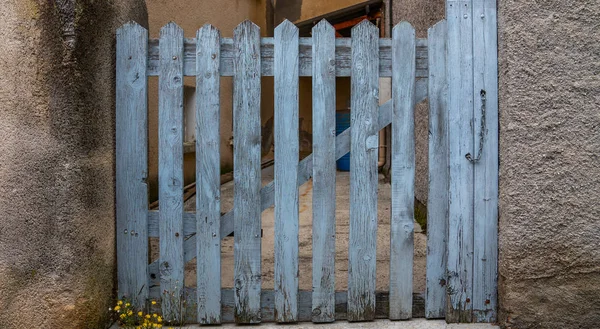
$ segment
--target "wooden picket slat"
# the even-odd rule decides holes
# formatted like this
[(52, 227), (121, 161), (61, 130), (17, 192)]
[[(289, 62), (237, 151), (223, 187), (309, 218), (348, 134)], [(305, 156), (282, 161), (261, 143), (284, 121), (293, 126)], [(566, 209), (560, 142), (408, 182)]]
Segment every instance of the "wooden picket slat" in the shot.
[[(335, 74), (339, 77), (351, 77), (351, 38), (335, 38)], [(261, 40), (261, 76), (274, 76), (274, 38), (264, 36)], [(308, 37), (300, 37), (299, 42), (299, 76), (312, 76), (312, 40)], [(392, 77), (391, 48), (392, 41), (388, 38), (382, 38), (378, 40), (379, 71), (380, 77)], [(221, 61), (220, 72), (221, 76), (233, 76), (233, 66), (235, 55), (232, 38), (221, 38)], [(196, 76), (195, 54), (197, 39), (185, 39), (184, 72), (186, 76)], [(427, 78), (427, 39), (417, 39), (417, 78)], [(158, 75), (159, 41), (155, 39), (150, 40), (149, 51), (148, 76)]]
[[(186, 238), (184, 245), (184, 262), (190, 261), (196, 257), (196, 217), (195, 213), (189, 212), (184, 212), (184, 230)], [(336, 137), (335, 141), (336, 145), (335, 152), (336, 161), (350, 151), (350, 143), (351, 127)], [(305, 183), (312, 177), (313, 169), (313, 155), (311, 154), (299, 162), (298, 179), (299, 186)], [(378, 130), (382, 129), (391, 123), (392, 113), (392, 101), (390, 100), (379, 107), (378, 116)], [(260, 206), (261, 212), (274, 205), (274, 182), (272, 181), (261, 189), (261, 204)], [(222, 239), (234, 232), (234, 210), (232, 210), (221, 216), (221, 224), (220, 235)], [(153, 210), (148, 211), (148, 237), (158, 237), (158, 218), (159, 211)], [(421, 79), (416, 81), (416, 104), (425, 99), (427, 94), (427, 79)], [(150, 275), (157, 275), (158, 271), (158, 263), (154, 262), (148, 265)], [(153, 278), (150, 282), (154, 282)]]
[(336, 99), (335, 64), (335, 30), (325, 19), (312, 28), (313, 44), (312, 92), (313, 108), (313, 209), (312, 236), (313, 240), (312, 315), (312, 322), (330, 322), (335, 321), (335, 258), (335, 204), (336, 189), (335, 121)]
[[(196, 257), (196, 217), (195, 213), (189, 212), (184, 212), (184, 231), (187, 238), (184, 243), (184, 262), (190, 261)], [(350, 147), (351, 127), (336, 137), (335, 160), (340, 158), (350, 151)], [(299, 186), (305, 183), (312, 177), (313, 169), (313, 155), (309, 155), (299, 163), (298, 178), (298, 184)], [(260, 192), (261, 201), (260, 210), (261, 212), (274, 205), (274, 182), (272, 181), (263, 187)], [(390, 100), (379, 107), (378, 116), (378, 130), (382, 129), (391, 123), (392, 113), (392, 101)], [(221, 216), (221, 221), (220, 237), (222, 239), (234, 232), (234, 210), (232, 210)], [(148, 211), (148, 237), (158, 237), (158, 218), (159, 211), (153, 210)], [(427, 79), (420, 79), (416, 81), (416, 104), (422, 101), (426, 98), (427, 92)], [(158, 262), (152, 262), (148, 267), (150, 275), (158, 276)], [(151, 284), (156, 280), (151, 278)]]
[(350, 211), (348, 282), (348, 321), (374, 320), (375, 316), (376, 254), (377, 234), (377, 202), (378, 170), (377, 165), (379, 144), (378, 115), (379, 81), (378, 28), (368, 21), (364, 21), (352, 28), (351, 124), (352, 128), (351, 136)]
[(299, 208), (298, 173), (299, 151), (299, 109), (298, 44), (298, 29), (291, 21), (285, 20), (274, 30), (275, 40), (274, 84), (275, 88), (274, 128), (275, 160), (274, 164), (275, 188), (275, 240), (274, 269), (275, 293), (275, 320), (280, 323), (297, 321), (298, 309), (298, 279)]
[(415, 172), (414, 101), (415, 77), (415, 47), (416, 41), (414, 28), (407, 22), (401, 22), (393, 28), (393, 52), (392, 63), (393, 67), (392, 88), (393, 112), (392, 127), (391, 168), (392, 172), (391, 193), (390, 268), (390, 319), (395, 320), (411, 319), (412, 314), (413, 266), (414, 238), (414, 194)]
[(197, 33), (198, 44), (197, 55), (196, 100), (196, 156), (197, 188), (196, 199), (197, 251), (197, 288), (198, 324), (219, 324), (221, 320), (221, 263), (220, 210), (220, 76), (219, 72), (220, 54), (220, 31), (211, 25), (204, 25)]
[(174, 23), (169, 23), (161, 29), (161, 55), (159, 85), (159, 185), (160, 213), (159, 218), (160, 244), (160, 262), (159, 268), (162, 293), (162, 314), (166, 321), (180, 322), (181, 295), (183, 291), (184, 281), (183, 232), (183, 65), (183, 30)]
[(236, 292), (235, 297), (235, 317), (236, 323), (257, 323), (261, 322), (260, 303), (261, 281), (261, 211), (260, 207), (261, 171), (261, 140), (260, 109), (261, 88), (260, 55), (260, 28), (247, 19), (234, 29), (234, 49), (235, 53), (234, 74), (233, 116), (234, 134), (234, 227), (236, 233), (234, 239), (234, 283)]
[[(473, 45), (474, 77), (474, 88), (473, 93), (474, 103), (475, 153), (480, 159), (474, 165), (474, 237), (473, 296), (472, 300), (473, 310), (473, 320), (477, 322), (496, 322), (497, 316), (498, 238), (498, 144), (498, 81), (496, 0), (474, 1)], [(480, 142), (481, 127), (483, 118), (484, 130), (481, 150), (477, 150)]]
[(148, 139), (147, 92), (148, 92), (146, 71), (147, 63), (148, 30), (133, 22), (126, 24), (117, 31), (116, 42), (116, 198), (116, 225), (118, 280), (118, 292), (119, 298), (127, 297), (138, 309), (144, 309), (148, 296), (148, 208), (147, 167), (148, 155), (147, 151)]
[(446, 249), (448, 229), (448, 146), (447, 100), (446, 69), (446, 21), (440, 21), (428, 30), (429, 60), (429, 116), (429, 182), (427, 212), (427, 251), (425, 316), (430, 319), (445, 317), (446, 299)]
[[(496, 0), (447, 0), (447, 19), (430, 28), (427, 40), (416, 39), (412, 25), (403, 22), (394, 28), (392, 39), (378, 39), (378, 29), (367, 20), (352, 28), (352, 38), (335, 38), (332, 26), (324, 20), (313, 28), (313, 38), (298, 38), (298, 29), (288, 20), (277, 27), (274, 38), (261, 38), (259, 28), (248, 20), (235, 27), (233, 38), (221, 38), (218, 29), (208, 25), (199, 30), (196, 39), (184, 39), (182, 29), (172, 22), (161, 30), (161, 40), (148, 40), (147, 30), (132, 22), (117, 30), (116, 150), (117, 154), (117, 244), (119, 296), (129, 298), (142, 309), (149, 298), (160, 298), (164, 320), (182, 323), (183, 299), (192, 298), (199, 324), (218, 324), (232, 320), (241, 324), (262, 322), (262, 314), (278, 322), (329, 322), (342, 318), (358, 322), (386, 316), (392, 319), (408, 319), (415, 315), (412, 278), (415, 159), (413, 106), (429, 95), (429, 214), (426, 307), (418, 310), (428, 318), (446, 317), (447, 322), (492, 322), (497, 320), (498, 202), (498, 101)], [(390, 295), (376, 294), (377, 194), (378, 131), (392, 122), (392, 183), (390, 281)], [(335, 160), (351, 150), (348, 293), (335, 293)], [(220, 76), (234, 76), (234, 210), (220, 215)], [(195, 214), (183, 212), (183, 75), (196, 75), (197, 194)], [(313, 292), (298, 291), (298, 187), (314, 176), (313, 213)], [(148, 211), (147, 188), (147, 79), (149, 75), (159, 75), (159, 211)], [(261, 76), (275, 76), (275, 180), (261, 188), (260, 149), (260, 110)], [(298, 162), (298, 76), (313, 76), (313, 112), (314, 154)], [(261, 211), (275, 204), (275, 291), (261, 291)], [(335, 137), (335, 76), (352, 76), (352, 128)], [(234, 290), (221, 290), (220, 239), (234, 231)], [(184, 288), (184, 263), (198, 256), (196, 289)], [(379, 77), (392, 76), (392, 100), (378, 107)], [(147, 265), (148, 237), (159, 237), (159, 260)]]
[(473, 166), (465, 156), (474, 152), (473, 144), (473, 47), (472, 38), (473, 32), (472, 1), (456, 0), (449, 0), (447, 7), (447, 58), (449, 161), (450, 174), (449, 179), (449, 225), (448, 229), (447, 284), (448, 299), (447, 303), (446, 318), (447, 322), (471, 322), (472, 318), (473, 250)]
[[(350, 150), (350, 137), (351, 127), (336, 137), (336, 160), (347, 154)], [(299, 176), (298, 184), (301, 185), (307, 182), (312, 176), (313, 167), (312, 166), (312, 154), (300, 161), (298, 174)], [(392, 103), (390, 100), (380, 106), (378, 124), (377, 129), (381, 130), (391, 123)], [(261, 189), (261, 211), (273, 206), (274, 198), (274, 182), (270, 182)], [(221, 236), (223, 238), (229, 235), (234, 231), (233, 226), (233, 209), (222, 217)], [(415, 91), (416, 99), (415, 103), (419, 103), (427, 98), (427, 79), (420, 79), (416, 81), (416, 89)], [(154, 211), (149, 213), (151, 222), (154, 215)], [(191, 241), (192, 238), (186, 241)]]

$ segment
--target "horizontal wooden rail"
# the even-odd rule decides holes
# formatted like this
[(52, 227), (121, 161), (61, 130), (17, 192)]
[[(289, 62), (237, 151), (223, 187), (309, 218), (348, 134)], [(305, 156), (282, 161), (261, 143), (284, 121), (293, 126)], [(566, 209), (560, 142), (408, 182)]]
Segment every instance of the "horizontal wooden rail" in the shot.
[[(336, 50), (336, 77), (351, 77), (351, 38), (337, 38), (335, 42)], [(392, 77), (392, 43), (390, 38), (382, 38), (379, 42), (379, 77)], [(274, 38), (261, 38), (261, 76), (274, 76)], [(312, 76), (312, 38), (299, 38), (299, 76)], [(232, 38), (221, 38), (220, 69), (221, 76), (233, 76), (234, 51)], [(184, 42), (184, 76), (196, 76), (196, 46), (197, 42), (195, 38), (186, 38)], [(428, 77), (428, 62), (427, 39), (418, 39), (416, 43), (416, 78), (424, 78)], [(148, 47), (148, 76), (159, 76), (159, 39), (150, 39)]]
[[(312, 291), (298, 291), (298, 322), (310, 322), (312, 319)], [(230, 323), (234, 322), (234, 289), (221, 289), (221, 296), (222, 304), (221, 309), (222, 323)], [(261, 317), (263, 322), (273, 322), (275, 318), (274, 315), (274, 290), (262, 290), (261, 297)], [(375, 295), (376, 301), (375, 317), (379, 319), (388, 318), (389, 310), (389, 293), (377, 291)], [(337, 291), (335, 294), (335, 320), (347, 320), (347, 291)], [(196, 300), (196, 288), (184, 288), (184, 295), (187, 301), (187, 310), (183, 310), (187, 317), (187, 321), (191, 323), (196, 323), (196, 312), (194, 304)], [(424, 295), (416, 293), (413, 294), (412, 309), (413, 318), (424, 318)], [(150, 297), (154, 299), (160, 297), (160, 286), (155, 286), (150, 288)]]

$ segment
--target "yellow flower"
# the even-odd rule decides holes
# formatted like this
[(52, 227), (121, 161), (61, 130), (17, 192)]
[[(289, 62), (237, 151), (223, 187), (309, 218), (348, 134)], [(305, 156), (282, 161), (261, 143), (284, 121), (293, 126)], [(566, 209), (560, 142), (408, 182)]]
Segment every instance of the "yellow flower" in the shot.
[(130, 303), (126, 303), (125, 306), (128, 307), (132, 305)]
[(155, 312), (153, 315), (154, 318), (157, 318), (157, 314)]
[(133, 313), (133, 311), (129, 310), (127, 314), (129, 316), (131, 316)]
[(146, 317), (148, 319), (150, 319), (151, 315), (150, 317), (150, 314), (147, 314)]
[(160, 316), (159, 315), (157, 321), (160, 322), (162, 322), (162, 317)]
[(123, 303), (123, 301), (119, 300), (117, 304), (118, 305), (122, 305)]
[(138, 314), (138, 316), (142, 317), (143, 316), (143, 312), (139, 311)]
[(122, 319), (126, 317), (126, 314), (121, 314), (120, 317)]
[(152, 305), (156, 305), (156, 301), (153, 300), (151, 303)]
[(118, 305), (116, 306), (115, 306), (114, 310), (117, 311), (119, 311), (121, 307)]

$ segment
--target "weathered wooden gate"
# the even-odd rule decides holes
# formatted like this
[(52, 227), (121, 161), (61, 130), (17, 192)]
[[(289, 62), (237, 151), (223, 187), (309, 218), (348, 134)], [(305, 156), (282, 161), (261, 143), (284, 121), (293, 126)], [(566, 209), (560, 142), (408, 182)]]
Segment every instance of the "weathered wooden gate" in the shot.
[[(221, 38), (218, 30), (209, 24), (198, 30), (196, 39), (185, 39), (182, 30), (173, 22), (162, 28), (160, 40), (148, 40), (148, 31), (133, 22), (125, 25), (117, 32), (117, 244), (119, 293), (141, 307), (151, 299), (160, 300), (164, 318), (181, 321), (181, 309), (193, 308), (194, 318), (200, 324), (310, 321), (327, 323), (339, 319), (362, 321), (378, 318), (407, 319), (416, 316), (471, 322), (467, 314), (475, 312), (477, 321), (494, 321), (496, 304), (495, 241), (485, 241), (485, 269), (480, 269), (473, 257), (473, 238), (473, 220), (454, 215), (452, 207), (464, 207), (454, 195), (472, 180), (456, 182), (450, 177), (455, 166), (475, 166), (462, 155), (453, 157), (452, 139), (470, 138), (468, 152), (473, 152), (474, 123), (462, 120), (460, 107), (450, 108), (454, 83), (468, 83), (460, 73), (468, 69), (451, 61), (455, 52), (464, 51), (445, 36), (460, 37), (460, 30), (447, 28), (445, 20), (430, 28), (428, 39), (416, 39), (413, 27), (405, 21), (394, 27), (392, 39), (380, 39), (378, 29), (366, 20), (353, 28), (351, 39), (335, 38), (334, 29), (324, 20), (313, 28), (312, 38), (298, 38), (298, 29), (287, 20), (275, 29), (275, 38), (260, 38), (259, 28), (248, 20), (236, 27), (233, 38)], [(414, 105), (429, 97), (429, 208), (426, 295), (413, 294), (413, 213), (415, 168)], [(376, 292), (377, 180), (378, 131), (392, 123), (392, 198), (391, 229), (390, 293)], [(335, 222), (335, 160), (351, 151), (350, 239), (348, 292), (334, 292)], [(220, 76), (234, 76), (234, 209), (223, 216), (220, 212), (220, 156), (219, 152)], [(197, 209), (194, 214), (183, 211), (183, 76), (195, 76), (197, 85), (196, 119)], [(313, 291), (298, 290), (298, 186), (312, 178), (314, 186), (313, 211)], [(159, 211), (149, 211), (147, 189), (147, 76), (159, 76)], [(275, 77), (275, 180), (261, 189), (260, 118), (261, 76)], [(299, 162), (298, 119), (298, 76), (313, 77), (313, 154)], [(261, 290), (261, 211), (275, 205), (275, 291)], [(352, 128), (335, 137), (335, 76), (352, 77)], [(235, 231), (235, 281), (233, 290), (221, 289), (221, 239)], [(197, 257), (197, 288), (184, 287), (184, 264)], [(379, 77), (392, 77), (392, 99), (379, 107)], [(148, 265), (148, 240), (151, 236), (160, 238), (160, 259)], [(470, 136), (452, 135), (452, 124), (464, 128)], [(487, 239), (491, 239), (495, 225), (481, 223)], [(474, 294), (479, 281), (485, 281), (485, 288)], [(459, 12), (448, 19), (462, 19)], [(485, 90), (481, 94), (485, 111)]]

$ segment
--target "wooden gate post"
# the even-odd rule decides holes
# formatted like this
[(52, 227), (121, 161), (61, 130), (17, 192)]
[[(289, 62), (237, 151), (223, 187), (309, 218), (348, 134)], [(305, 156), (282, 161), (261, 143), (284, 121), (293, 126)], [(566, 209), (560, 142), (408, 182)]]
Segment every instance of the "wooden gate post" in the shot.
[(148, 30), (135, 23), (127, 23), (117, 31), (116, 84), (116, 194), (118, 287), (119, 297), (128, 297), (136, 308), (143, 309), (149, 293), (148, 280), (148, 231), (147, 216), (148, 210), (147, 179), (147, 76)]
[(498, 240), (498, 181), (499, 173), (498, 132), (498, 61), (497, 38), (497, 0), (474, 0), (473, 8), (474, 86), (473, 94), (474, 104), (475, 153), (480, 159), (474, 166), (474, 253), (473, 276), (473, 320), (477, 322), (496, 322), (497, 314)]
[(449, 182), (449, 212), (447, 280), (447, 290), (448, 296), (446, 318), (448, 322), (493, 322), (496, 318), (497, 293), (498, 217), (498, 160), (497, 39), (496, 0), (447, 0), (447, 55), (449, 158), (450, 173)]

